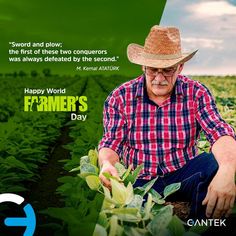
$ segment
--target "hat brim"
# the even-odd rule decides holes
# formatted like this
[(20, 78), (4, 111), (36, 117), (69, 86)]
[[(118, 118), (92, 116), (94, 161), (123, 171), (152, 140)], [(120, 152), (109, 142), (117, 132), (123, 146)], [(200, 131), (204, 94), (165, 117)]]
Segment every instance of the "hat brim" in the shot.
[(178, 65), (179, 64), (183, 63), (191, 59), (195, 54), (198, 50), (196, 50), (192, 52), (186, 53), (181, 53), (183, 54), (179, 57), (174, 59), (164, 59), (150, 58), (146, 56), (145, 55), (143, 46), (136, 44), (129, 44), (127, 50), (127, 54), (129, 61), (135, 64), (152, 67), (157, 68), (166, 68)]

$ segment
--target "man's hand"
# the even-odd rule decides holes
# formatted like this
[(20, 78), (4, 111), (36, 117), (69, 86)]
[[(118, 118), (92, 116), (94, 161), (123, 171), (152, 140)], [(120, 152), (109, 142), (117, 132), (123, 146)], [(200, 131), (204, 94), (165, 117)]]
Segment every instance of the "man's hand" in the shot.
[(235, 197), (236, 193), (235, 182), (235, 176), (234, 169), (228, 166), (220, 166), (218, 171), (210, 184), (208, 188), (208, 191), (206, 196), (202, 203), (205, 206), (207, 203), (206, 214), (207, 217), (220, 218), (224, 216), (227, 217), (229, 216), (231, 212), (234, 205)]
[(99, 177), (104, 185), (105, 186), (109, 188), (110, 190), (111, 186), (110, 182), (103, 174), (104, 172), (108, 173), (113, 176), (119, 179), (120, 179), (117, 171), (115, 167), (108, 161), (106, 162), (104, 162), (101, 168), (100, 172)]
[(104, 185), (110, 189), (111, 187), (110, 181), (102, 174), (105, 172), (106, 172), (113, 176), (118, 178), (119, 180), (119, 176), (117, 171), (115, 167), (114, 168), (115, 163), (119, 161), (119, 157), (116, 152), (109, 148), (102, 148), (99, 152), (99, 163), (101, 167), (99, 177)]

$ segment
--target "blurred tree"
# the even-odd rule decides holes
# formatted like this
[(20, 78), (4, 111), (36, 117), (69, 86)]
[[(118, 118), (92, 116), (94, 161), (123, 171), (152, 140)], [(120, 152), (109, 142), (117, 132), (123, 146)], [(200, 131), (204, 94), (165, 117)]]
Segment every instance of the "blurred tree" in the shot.
[(31, 73), (31, 77), (33, 77), (34, 78), (38, 76), (38, 72), (36, 70), (32, 70)]
[(51, 75), (51, 70), (47, 68), (45, 68), (44, 70), (43, 68), (43, 73), (45, 77), (50, 77)]
[(20, 70), (19, 73), (19, 77), (22, 78), (26, 77), (27, 75), (24, 71)]

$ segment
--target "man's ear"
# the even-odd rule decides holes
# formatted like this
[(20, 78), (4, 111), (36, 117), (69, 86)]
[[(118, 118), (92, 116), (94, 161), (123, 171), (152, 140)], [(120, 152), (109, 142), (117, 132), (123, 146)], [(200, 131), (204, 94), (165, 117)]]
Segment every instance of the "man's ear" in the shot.
[(179, 73), (183, 70), (184, 64), (185, 63), (181, 64), (180, 64), (178, 69), (178, 73)]
[(142, 71), (145, 72), (145, 66), (142, 65)]

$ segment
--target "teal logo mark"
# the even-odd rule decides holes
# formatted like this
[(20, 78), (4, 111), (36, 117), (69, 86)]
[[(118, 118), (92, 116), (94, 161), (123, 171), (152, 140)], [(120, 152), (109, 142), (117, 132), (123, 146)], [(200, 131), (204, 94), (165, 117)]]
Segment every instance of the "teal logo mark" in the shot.
[[(23, 235), (24, 236), (33, 236), (35, 230), (36, 224), (36, 218), (35, 213), (31, 205), (32, 204), (26, 204), (23, 209), (26, 215), (26, 217), (19, 218), (15, 217), (9, 217), (4, 220), (4, 224), (7, 226), (12, 227), (26, 227), (26, 229)], [(20, 205), (24, 202), (24, 198), (16, 194), (8, 193), (3, 193), (5, 194), (0, 194), (0, 203), (7, 202), (12, 202), (17, 204)]]

